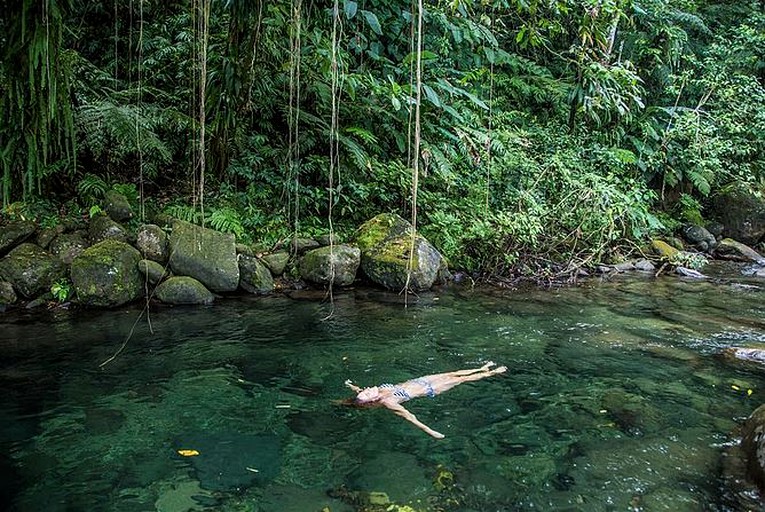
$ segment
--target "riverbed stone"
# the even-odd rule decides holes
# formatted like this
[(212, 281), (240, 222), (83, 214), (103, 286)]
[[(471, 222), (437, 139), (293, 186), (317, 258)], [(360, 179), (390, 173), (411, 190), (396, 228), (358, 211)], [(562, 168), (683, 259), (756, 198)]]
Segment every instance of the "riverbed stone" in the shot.
[(90, 221), (88, 229), (88, 236), (93, 244), (109, 239), (115, 239), (124, 242), (128, 240), (128, 235), (124, 227), (106, 215), (95, 215)]
[(127, 198), (122, 194), (113, 189), (105, 192), (105, 211), (109, 217), (118, 222), (124, 222), (132, 218), (134, 214), (131, 206)]
[(138, 268), (138, 262), (141, 258), (139, 251), (124, 242), (114, 239), (107, 239), (88, 248), (75, 258), (71, 267), (71, 279), (79, 301), (85, 305), (101, 307), (116, 307), (137, 299), (142, 295), (143, 285), (143, 280)]
[(256, 257), (242, 254), (239, 258), (240, 282), (240, 287), (247, 292), (257, 294), (267, 294), (273, 291), (274, 287), (274, 282), (270, 270)]
[(356, 277), (356, 273), (360, 265), (361, 255), (360, 249), (347, 245), (339, 245), (335, 246), (326, 246), (307, 252), (300, 261), (299, 267), (301, 277), (305, 280), (323, 286), (332, 284), (340, 286), (347, 286), (352, 284)]
[(281, 276), (284, 272), (290, 258), (289, 252), (284, 251), (280, 251), (273, 253), (264, 255), (261, 260), (269, 269), (273, 276)]
[(162, 302), (169, 304), (182, 305), (210, 305), (214, 300), (214, 296), (202, 283), (192, 277), (184, 276), (177, 276), (169, 278), (157, 286), (155, 293), (156, 298)]
[(159, 226), (155, 224), (147, 224), (140, 227), (136, 237), (136, 246), (145, 258), (156, 262), (163, 263), (167, 262), (168, 258), (168, 237), (165, 231)]
[(0, 226), (0, 256), (7, 254), (12, 249), (33, 235), (36, 229), (35, 222), (25, 220), (12, 222), (4, 226)]
[(60, 224), (54, 227), (46, 228), (41, 229), (37, 234), (36, 240), (36, 244), (46, 250), (48, 250), (51, 243), (55, 238), (65, 232), (65, 229), (63, 225)]
[(221, 232), (198, 226), (179, 220), (174, 220), (172, 227), (172, 233), (170, 237), (170, 268), (177, 275), (183, 275), (195, 278), (213, 292), (232, 292), (238, 289), (240, 274), (235, 245), (235, 238), (233, 234)]
[(740, 261), (750, 261), (758, 264), (759, 265), (765, 265), (765, 258), (751, 247), (730, 238), (724, 238), (719, 243), (715, 250), (715, 255), (718, 257), (728, 259), (734, 259)]
[(6, 255), (0, 262), (0, 279), (10, 282), (18, 293), (27, 298), (33, 298), (49, 289), (52, 284), (64, 275), (64, 269), (57, 259), (37, 245), (29, 243), (22, 243)]
[(653, 239), (651, 242), (651, 247), (656, 254), (662, 258), (668, 260), (673, 260), (677, 255), (680, 251), (666, 242), (662, 240), (658, 239)]
[(294, 238), (291, 242), (292, 249), (297, 255), (301, 255), (308, 251), (319, 247), (320, 245), (318, 241), (312, 238)]
[(138, 262), (138, 268), (142, 275), (147, 279), (150, 284), (155, 285), (164, 279), (171, 276), (171, 272), (166, 267), (155, 261), (147, 259), (143, 259)]
[(74, 259), (82, 253), (89, 245), (85, 238), (79, 233), (65, 233), (56, 237), (50, 244), (49, 251), (59, 259), (64, 265), (70, 266)]
[(0, 306), (8, 305), (13, 304), (17, 301), (17, 296), (13, 288), (12, 284), (6, 281), (0, 281)]

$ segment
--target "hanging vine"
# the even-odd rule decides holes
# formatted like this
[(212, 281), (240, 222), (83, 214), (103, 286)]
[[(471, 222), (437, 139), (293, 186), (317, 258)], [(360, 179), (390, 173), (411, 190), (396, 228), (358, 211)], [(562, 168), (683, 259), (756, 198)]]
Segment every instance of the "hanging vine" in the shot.
[(299, 190), (300, 186), (300, 126), (299, 122), (301, 105), (301, 61), (302, 43), (301, 39), (302, 25), (302, 0), (292, 0), (292, 22), (290, 34), (290, 60), (288, 125), (289, 131), (287, 172), (288, 212), (293, 232), (293, 238), (297, 237), (299, 232), (300, 202)]

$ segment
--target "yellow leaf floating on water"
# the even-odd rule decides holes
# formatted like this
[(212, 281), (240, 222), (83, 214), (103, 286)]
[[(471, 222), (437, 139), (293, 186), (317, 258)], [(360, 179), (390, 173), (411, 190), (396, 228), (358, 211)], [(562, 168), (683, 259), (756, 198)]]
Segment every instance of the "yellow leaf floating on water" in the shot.
[(196, 456), (200, 455), (200, 452), (196, 450), (190, 449), (183, 449), (177, 451), (178, 454), (185, 457), (189, 457)]
[(753, 390), (752, 389), (748, 389), (747, 392), (747, 396), (751, 396), (753, 392)]
[(734, 384), (730, 387), (734, 390), (739, 391), (741, 388), (738, 386)]

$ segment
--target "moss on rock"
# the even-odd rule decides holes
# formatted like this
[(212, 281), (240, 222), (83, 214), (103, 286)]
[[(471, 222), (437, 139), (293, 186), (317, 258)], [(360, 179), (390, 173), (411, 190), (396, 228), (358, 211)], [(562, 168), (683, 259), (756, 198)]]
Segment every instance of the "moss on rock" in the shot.
[(107, 239), (85, 250), (72, 262), (71, 271), (72, 282), (80, 302), (89, 306), (116, 307), (139, 298), (142, 294), (142, 278), (137, 266), (141, 258), (139, 251), (126, 243), (113, 239)]

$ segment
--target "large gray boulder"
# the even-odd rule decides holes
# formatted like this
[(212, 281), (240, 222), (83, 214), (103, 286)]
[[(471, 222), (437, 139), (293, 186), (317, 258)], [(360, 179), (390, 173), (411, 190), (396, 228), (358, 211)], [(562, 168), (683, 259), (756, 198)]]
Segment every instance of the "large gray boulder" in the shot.
[(247, 292), (257, 294), (267, 294), (273, 291), (274, 287), (274, 283), (272, 275), (268, 268), (255, 257), (242, 254), (239, 258), (240, 280), (240, 287)]
[(148, 224), (143, 226), (138, 230), (136, 240), (136, 248), (143, 254), (144, 258), (161, 263), (167, 262), (168, 258), (168, 237), (164, 230), (159, 226), (154, 224)]
[[(439, 275), (439, 271), (445, 268), (445, 259), (430, 242), (420, 235), (412, 236), (411, 224), (396, 214), (381, 214), (366, 222), (357, 230), (356, 241), (361, 251), (361, 271), (373, 282), (390, 290), (400, 290), (407, 286), (414, 291), (427, 290), (434, 284)], [(409, 262), (412, 255), (411, 270)]]
[(4, 255), (16, 246), (33, 235), (36, 229), (35, 224), (31, 221), (16, 221), (0, 227), (0, 256)]
[(765, 490), (765, 405), (761, 405), (754, 411), (746, 421), (743, 428), (743, 437), (741, 446), (746, 462), (748, 477), (758, 485), (761, 490)]
[(86, 305), (104, 307), (116, 307), (137, 299), (143, 294), (143, 280), (138, 268), (138, 263), (141, 258), (140, 253), (130, 245), (115, 239), (107, 239), (86, 249), (72, 262), (71, 271), (71, 279), (79, 301)]
[(696, 225), (688, 225), (683, 228), (682, 235), (687, 242), (699, 250), (705, 252), (711, 252), (717, 245), (716, 238), (704, 227)]
[(155, 295), (159, 301), (169, 304), (185, 305), (206, 305), (211, 304), (214, 300), (213, 294), (201, 283), (196, 279), (186, 276), (178, 276), (169, 278), (156, 287)]
[(65, 273), (64, 268), (57, 259), (37, 245), (29, 243), (23, 243), (15, 248), (0, 261), (0, 279), (9, 282), (18, 293), (27, 298), (33, 298), (42, 293), (48, 291), (53, 283), (58, 279), (63, 277)]
[(171, 276), (171, 272), (160, 264), (155, 261), (147, 259), (139, 260), (138, 267), (140, 272), (150, 284), (155, 285), (164, 279)]
[(133, 217), (133, 211), (126, 197), (113, 189), (106, 192), (105, 197), (105, 211), (109, 217), (118, 222), (125, 222)]
[(174, 220), (172, 227), (172, 232), (170, 238), (170, 267), (175, 274), (189, 276), (198, 280), (210, 290), (216, 292), (233, 292), (239, 287), (239, 268), (235, 245), (235, 238), (233, 234), (227, 234), (194, 225), (184, 221)]
[(280, 251), (262, 256), (262, 262), (270, 269), (272, 276), (279, 276), (283, 274), (289, 261), (290, 257), (289, 253), (285, 251)]
[(299, 266), (301, 277), (305, 280), (323, 286), (331, 284), (341, 286), (351, 285), (355, 280), (357, 271), (360, 265), (361, 255), (360, 249), (347, 245), (327, 246), (309, 251), (301, 258)]

